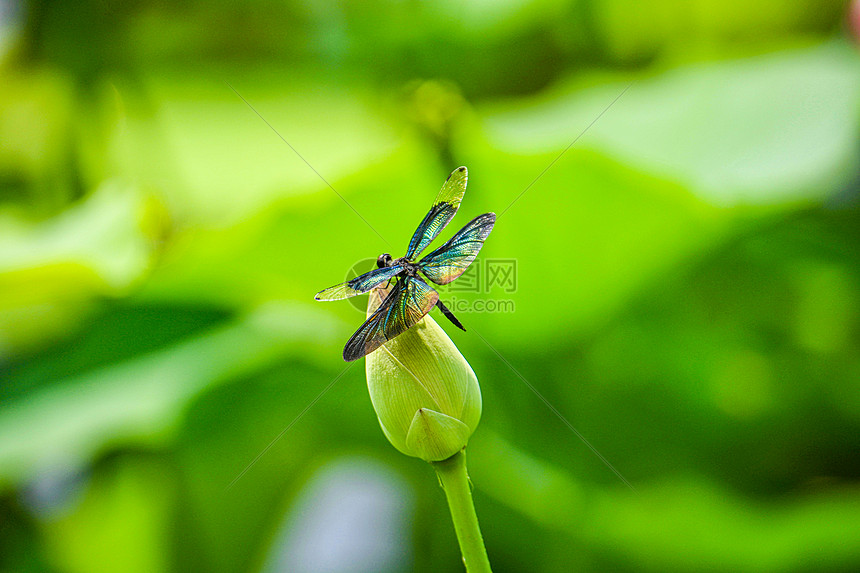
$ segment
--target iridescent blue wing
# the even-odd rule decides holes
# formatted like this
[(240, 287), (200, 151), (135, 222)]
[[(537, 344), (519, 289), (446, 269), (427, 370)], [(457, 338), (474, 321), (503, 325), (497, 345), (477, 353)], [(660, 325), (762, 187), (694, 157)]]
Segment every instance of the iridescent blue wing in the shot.
[(416, 324), (434, 307), (439, 297), (438, 293), (420, 278), (404, 277), (398, 281), (378, 308), (355, 333), (346, 344), (343, 353), (344, 361), (352, 361), (368, 354)]
[(487, 213), (477, 217), (466, 225), (447, 242), (423, 258), (418, 264), (422, 272), (433, 282), (437, 284), (448, 284), (462, 274), (477, 256), (482, 247), (485, 240), (493, 228), (497, 216), (493, 213)]
[(368, 292), (369, 290), (394, 277), (404, 270), (401, 266), (396, 265), (391, 267), (378, 268), (340, 284), (325, 289), (316, 294), (314, 298), (318, 301), (328, 301), (339, 300), (354, 296)]
[(466, 189), (468, 175), (466, 167), (461, 166), (451, 173), (442, 187), (433, 205), (416, 230), (411, 240), (405, 257), (411, 260), (423, 251), (444, 228), (455, 215), (460, 205)]

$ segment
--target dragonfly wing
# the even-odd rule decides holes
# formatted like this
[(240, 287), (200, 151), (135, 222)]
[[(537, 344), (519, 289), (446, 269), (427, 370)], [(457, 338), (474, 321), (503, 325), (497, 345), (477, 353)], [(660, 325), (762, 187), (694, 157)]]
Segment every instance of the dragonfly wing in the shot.
[(434, 307), (439, 297), (438, 293), (420, 278), (405, 277), (400, 279), (379, 307), (355, 333), (346, 344), (343, 353), (344, 361), (352, 361), (368, 354), (416, 324)]
[(496, 217), (494, 213), (487, 213), (477, 217), (467, 224), (447, 242), (423, 258), (419, 263), (419, 267), (430, 280), (437, 284), (448, 284), (462, 274), (477, 256), (482, 247), (485, 240), (492, 230), (495, 223)]
[(451, 173), (442, 187), (433, 205), (416, 230), (411, 240), (405, 257), (411, 260), (425, 249), (439, 234), (455, 215), (460, 205), (466, 189), (468, 174), (466, 167), (461, 166)]
[(392, 267), (378, 268), (340, 284), (325, 289), (316, 294), (314, 298), (318, 301), (327, 301), (340, 300), (368, 292), (369, 290), (394, 277), (404, 270), (398, 265), (397, 265)]

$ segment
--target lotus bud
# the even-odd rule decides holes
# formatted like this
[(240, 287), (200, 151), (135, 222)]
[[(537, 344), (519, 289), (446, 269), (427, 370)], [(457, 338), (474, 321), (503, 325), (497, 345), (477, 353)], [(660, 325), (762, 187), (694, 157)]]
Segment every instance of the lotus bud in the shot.
[[(479, 384), (474, 371), (442, 328), (428, 314), (420, 322), (366, 356), (366, 375), (371, 400), (384, 433), (393, 446), (403, 453), (430, 462), (445, 460), (463, 449), (479, 423), (482, 406)], [(368, 316), (377, 309), (386, 294), (385, 289), (375, 289), (370, 293)]]

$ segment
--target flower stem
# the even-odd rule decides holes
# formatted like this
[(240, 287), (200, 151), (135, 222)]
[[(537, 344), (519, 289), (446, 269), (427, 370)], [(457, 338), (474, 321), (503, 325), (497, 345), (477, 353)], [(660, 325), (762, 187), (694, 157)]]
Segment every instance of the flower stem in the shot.
[(433, 463), (441, 482), (446, 495), (464, 563), (468, 573), (492, 573), (480, 530), (472, 498), (469, 480), (467, 473), (464, 450), (443, 461)]

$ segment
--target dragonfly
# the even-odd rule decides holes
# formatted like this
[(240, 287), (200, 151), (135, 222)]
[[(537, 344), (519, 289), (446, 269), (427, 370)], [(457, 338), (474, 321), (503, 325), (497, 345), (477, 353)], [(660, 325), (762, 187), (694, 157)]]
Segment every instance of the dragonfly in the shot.
[(440, 285), (448, 284), (463, 274), (477, 256), (495, 223), (496, 215), (491, 212), (477, 216), (456, 233), (451, 239), (419, 260), (417, 258), (443, 230), (456, 214), (465, 193), (468, 177), (467, 167), (461, 166), (454, 170), (447, 178), (429, 211), (417, 228), (410, 241), (405, 256), (395, 259), (386, 252), (377, 258), (377, 268), (340, 284), (325, 289), (314, 295), (316, 301), (335, 301), (366, 293), (375, 288), (387, 288), (392, 280), (396, 281), (380, 305), (350, 338), (343, 349), (343, 360), (350, 362), (367, 355), (421, 321), (435, 306), (457, 327), (465, 331), (463, 325), (441, 301), (438, 293), (427, 281)]

